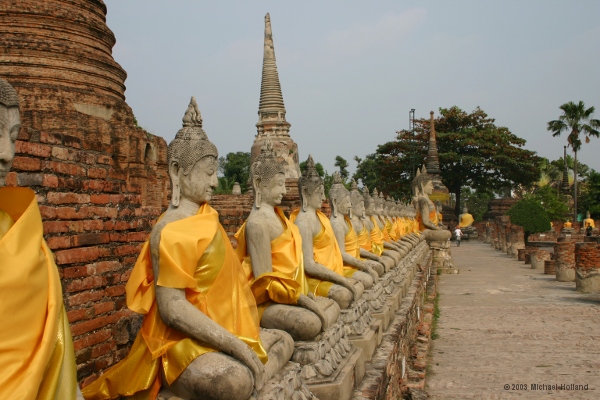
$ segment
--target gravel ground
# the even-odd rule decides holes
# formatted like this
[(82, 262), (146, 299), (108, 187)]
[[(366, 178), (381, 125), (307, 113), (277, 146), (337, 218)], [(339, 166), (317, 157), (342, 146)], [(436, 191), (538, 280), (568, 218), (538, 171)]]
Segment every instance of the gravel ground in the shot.
[[(533, 269), (486, 244), (464, 241), (460, 247), (451, 247), (454, 264), (460, 268), (460, 275), (440, 275), (439, 290), (440, 315), (437, 326), (438, 339), (434, 340), (429, 363), (426, 389), (432, 399), (600, 399), (600, 294), (581, 294), (575, 291), (575, 282), (557, 282), (553, 275), (544, 275), (543, 270)], [(587, 390), (566, 390), (569, 385), (587, 385)], [(567, 385), (561, 390), (550, 385)]]

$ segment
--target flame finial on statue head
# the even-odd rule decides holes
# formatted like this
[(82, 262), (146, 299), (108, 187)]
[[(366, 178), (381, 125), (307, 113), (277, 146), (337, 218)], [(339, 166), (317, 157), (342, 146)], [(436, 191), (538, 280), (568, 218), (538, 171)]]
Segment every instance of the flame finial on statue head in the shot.
[(19, 107), (19, 100), (18, 95), (16, 91), (13, 86), (9, 84), (6, 80), (0, 78), (0, 105), (7, 107)]

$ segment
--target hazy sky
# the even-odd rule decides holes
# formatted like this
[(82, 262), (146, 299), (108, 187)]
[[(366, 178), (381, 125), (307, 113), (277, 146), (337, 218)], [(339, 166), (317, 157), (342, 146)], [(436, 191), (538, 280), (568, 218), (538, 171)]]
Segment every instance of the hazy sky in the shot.
[[(261, 78), (265, 13), (270, 12), (278, 70), (292, 138), (298, 143), (301, 161), (311, 154), (331, 172), (336, 154), (345, 157), (355, 169), (354, 155), (362, 157), (376, 150), (377, 145), (394, 139), (396, 130), (408, 128), (409, 110), (415, 108), (417, 118), (429, 118), (429, 112), (455, 105), (469, 112), (479, 106), (501, 126), (507, 126), (514, 134), (527, 140), (526, 148), (551, 159), (561, 158), (567, 135), (554, 139), (546, 129), (547, 122), (560, 116), (559, 106), (566, 102), (583, 100), (587, 106), (596, 106), (595, 117), (600, 119), (600, 0), (458, 1), (282, 1), (104, 0), (108, 8), (107, 23), (117, 40), (112, 56), (128, 72), (126, 97), (141, 127), (170, 141), (181, 126), (181, 119), (193, 94), (197, 99), (209, 138), (216, 144), (221, 155), (237, 151), (249, 151), (255, 135)], [(580, 160), (600, 172), (600, 139), (592, 139), (578, 154)]]

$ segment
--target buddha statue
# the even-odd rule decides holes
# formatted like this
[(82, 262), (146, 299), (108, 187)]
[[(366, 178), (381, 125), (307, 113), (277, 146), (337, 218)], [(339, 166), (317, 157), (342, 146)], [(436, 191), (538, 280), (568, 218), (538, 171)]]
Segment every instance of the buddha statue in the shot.
[(353, 299), (359, 299), (364, 289), (361, 283), (350, 278), (344, 278), (343, 259), (329, 220), (321, 211), (322, 203), (325, 199), (323, 179), (318, 175), (313, 158), (309, 155), (306, 164), (306, 169), (298, 181), (298, 186), (301, 203), (301, 208), (292, 212), (290, 219), (297, 226), (302, 238), (302, 251), (309, 292), (319, 296), (328, 297), (337, 302), (341, 309), (345, 309), (349, 307)]
[(63, 301), (60, 277), (54, 258), (43, 237), (42, 220), (35, 193), (27, 187), (3, 187), (15, 156), (15, 143), (21, 126), (18, 94), (6, 80), (0, 78), (0, 291), (1, 295), (0, 308), (0, 399), (69, 399), (82, 398), (77, 386), (76, 365), (70, 328)]
[(468, 208), (464, 206), (463, 211), (463, 213), (459, 215), (458, 220), (458, 227), (462, 230), (463, 234), (468, 235), (474, 233), (475, 229), (473, 225), (474, 221), (474, 217), (468, 212)]
[(329, 192), (330, 204), (332, 208), (332, 213), (330, 219), (333, 230), (338, 244), (342, 253), (342, 257), (344, 262), (344, 276), (351, 277), (361, 282), (365, 289), (370, 289), (379, 278), (378, 274), (373, 268), (373, 262), (370, 260), (361, 260), (357, 234), (353, 227), (351, 220), (352, 206), (350, 199), (350, 194), (343, 184), (340, 174), (336, 171), (333, 176), (333, 183)]
[(394, 241), (390, 236), (388, 227), (391, 226), (385, 215), (385, 201), (382, 194), (378, 193), (377, 189), (375, 188), (372, 193), (372, 197), (374, 204), (372, 221), (377, 225), (383, 237), (384, 243), (384, 248), (387, 249), (394, 250), (400, 254), (400, 257), (404, 257), (408, 251), (399, 244)]
[(402, 257), (400, 253), (392, 248), (388, 243), (386, 248), (386, 244), (384, 241), (384, 237), (375, 218), (377, 217), (375, 214), (376, 203), (369, 193), (368, 188), (365, 186), (362, 193), (365, 211), (361, 219), (370, 236), (371, 242), (371, 247), (370, 251), (374, 254), (378, 256), (383, 260), (390, 259), (397, 265), (400, 261)]
[(584, 232), (585, 230), (586, 234), (587, 234), (589, 230), (589, 236), (591, 236), (591, 232), (596, 229), (594, 220), (592, 219), (589, 210), (586, 214), (586, 219), (584, 219), (583, 224)]
[(269, 136), (267, 137), (258, 156), (252, 164), (250, 171), (254, 194), (254, 204), (249, 217), (235, 235), (238, 242), (237, 252), (250, 284), (261, 315), (261, 326), (265, 328), (281, 329), (291, 334), (294, 340), (311, 340), (334, 323), (339, 315), (340, 309), (335, 301), (322, 297), (317, 298), (310, 292), (304, 269), (302, 239), (298, 227), (285, 216), (282, 209), (277, 206), (286, 192), (284, 163), (275, 155)]
[(382, 258), (372, 252), (372, 244), (370, 231), (363, 221), (365, 214), (365, 204), (363, 196), (359, 191), (355, 180), (351, 180), (350, 198), (352, 207), (351, 220), (354, 229), (357, 234), (360, 253), (360, 258), (364, 260), (370, 260), (375, 262), (371, 264), (380, 277), (387, 271), (391, 270), (395, 265), (394, 259)]
[(145, 314), (141, 329), (128, 355), (82, 391), (86, 399), (111, 399), (121, 396), (154, 399), (161, 386), (182, 399), (247, 399), (288, 362), (293, 352), (293, 339), (283, 331), (260, 329), (257, 305), (239, 260), (219, 220), (218, 214), (208, 203), (217, 184), (218, 152), (202, 128), (202, 118), (193, 96), (183, 119), (183, 126), (168, 147), (168, 168), (172, 186), (171, 204), (157, 222), (143, 247), (126, 286), (128, 307), (134, 311)]
[(419, 224), (419, 230), (425, 234), (426, 240), (439, 242), (449, 240), (451, 236), (451, 232), (446, 229), (439, 220), (439, 213), (434, 203), (430, 200), (429, 196), (433, 191), (433, 177), (427, 173), (423, 165), (423, 170), (418, 172), (411, 185), (413, 190), (414, 196), (413, 201), (417, 213), (416, 218)]

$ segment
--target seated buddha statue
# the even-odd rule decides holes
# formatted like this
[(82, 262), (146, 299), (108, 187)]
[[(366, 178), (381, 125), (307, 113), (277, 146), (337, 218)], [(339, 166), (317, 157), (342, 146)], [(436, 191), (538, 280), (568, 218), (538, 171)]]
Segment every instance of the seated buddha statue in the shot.
[(449, 240), (451, 236), (451, 232), (444, 227), (439, 219), (439, 213), (435, 205), (428, 196), (433, 193), (433, 177), (427, 173), (423, 165), (423, 170), (418, 172), (411, 184), (414, 196), (414, 204), (417, 214), (416, 219), (419, 224), (419, 230), (424, 234), (427, 241), (445, 241)]
[(304, 268), (302, 237), (297, 226), (286, 217), (281, 208), (277, 207), (286, 192), (284, 166), (283, 162), (275, 155), (271, 141), (267, 138), (258, 157), (252, 164), (250, 169), (251, 179), (254, 191), (254, 203), (249, 217), (236, 234), (238, 245), (237, 252), (259, 308), (261, 327), (281, 329), (289, 333), (296, 340), (312, 340), (319, 332), (324, 331), (337, 319), (340, 309), (335, 301), (322, 297), (316, 298), (309, 290)]
[[(592, 219), (589, 210), (586, 214), (586, 219), (584, 219), (583, 223), (583, 227), (585, 232), (589, 231), (591, 232), (596, 229), (594, 220)], [(592, 229), (587, 229), (590, 228)]]
[(264, 383), (287, 363), (293, 353), (293, 339), (283, 331), (260, 329), (257, 305), (239, 260), (219, 220), (218, 214), (208, 203), (217, 184), (218, 152), (202, 128), (202, 120), (196, 102), (193, 97), (183, 119), (183, 126), (168, 147), (168, 169), (172, 186), (170, 205), (157, 222), (143, 247), (126, 286), (127, 304), (131, 310), (144, 314), (142, 326), (128, 355), (82, 391), (86, 399), (112, 399), (122, 396), (149, 399), (155, 399), (161, 386), (183, 399), (249, 399), (254, 389), (260, 390)]
[(464, 233), (468, 233), (473, 230), (474, 217), (468, 212), (468, 208), (464, 206), (463, 211), (463, 213), (459, 215), (458, 221), (458, 225)]
[(319, 296), (328, 297), (336, 301), (342, 310), (348, 308), (353, 299), (358, 299), (362, 295), (363, 287), (361, 283), (350, 278), (344, 277), (343, 259), (329, 220), (321, 211), (322, 204), (325, 199), (323, 179), (318, 175), (313, 158), (309, 155), (306, 163), (306, 167), (298, 181), (298, 186), (301, 204), (301, 208), (292, 212), (290, 219), (297, 226), (302, 238), (302, 251), (309, 292)]
[(385, 215), (385, 201), (382, 195), (375, 188), (372, 193), (372, 197), (374, 204), (372, 221), (378, 226), (384, 241), (384, 248), (396, 251), (403, 257), (407, 253), (407, 249), (398, 243), (395, 242), (390, 235), (390, 231), (389, 227), (391, 226), (388, 222)]
[(362, 260), (360, 257), (360, 247), (358, 244), (358, 237), (351, 220), (352, 206), (350, 199), (350, 194), (343, 184), (340, 174), (336, 171), (333, 176), (333, 183), (329, 193), (330, 202), (332, 209), (330, 220), (337, 242), (342, 253), (342, 257), (344, 262), (344, 276), (351, 277), (361, 282), (366, 289), (370, 289), (379, 278), (378, 274), (373, 268), (374, 261), (368, 260)]
[(389, 243), (387, 248), (385, 245), (384, 236), (380, 229), (378, 224), (375, 220), (376, 216), (375, 213), (376, 203), (369, 193), (368, 188), (365, 186), (362, 193), (365, 211), (361, 219), (370, 236), (371, 242), (371, 247), (370, 251), (384, 260), (389, 258), (389, 259), (393, 260), (395, 266), (401, 260), (402, 256), (398, 251), (390, 248)]
[(350, 197), (352, 208), (352, 210), (350, 218), (354, 229), (357, 234), (360, 254), (359, 254), (361, 259), (375, 261), (372, 263), (373, 269), (379, 274), (377, 275), (382, 276), (384, 272), (388, 271), (395, 266), (395, 262), (391, 259), (383, 258), (371, 252), (372, 246), (370, 231), (363, 221), (365, 214), (365, 207), (363, 195), (359, 191), (355, 179), (351, 181)]
[(0, 399), (70, 399), (81, 398), (77, 385), (75, 357), (70, 328), (63, 301), (60, 277), (54, 258), (43, 237), (42, 220), (35, 193), (27, 187), (3, 187), (15, 156), (15, 143), (21, 126), (18, 94), (6, 80), (0, 78), (0, 302)]

